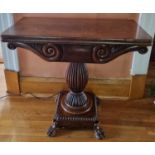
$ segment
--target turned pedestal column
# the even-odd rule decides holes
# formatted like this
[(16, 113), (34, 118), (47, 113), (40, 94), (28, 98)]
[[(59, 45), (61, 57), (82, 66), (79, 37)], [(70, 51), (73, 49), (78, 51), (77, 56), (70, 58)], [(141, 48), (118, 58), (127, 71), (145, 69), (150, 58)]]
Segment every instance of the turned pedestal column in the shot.
[(68, 68), (67, 74), (66, 75), (66, 79), (68, 86), (70, 90), (67, 94), (66, 97), (65, 101), (62, 105), (64, 110), (69, 113), (75, 114), (79, 115), (78, 114), (84, 113), (90, 109), (90, 108), (87, 95), (83, 92), (83, 91), (88, 81), (88, 72), (86, 67), (85, 64), (81, 63), (71, 63)]

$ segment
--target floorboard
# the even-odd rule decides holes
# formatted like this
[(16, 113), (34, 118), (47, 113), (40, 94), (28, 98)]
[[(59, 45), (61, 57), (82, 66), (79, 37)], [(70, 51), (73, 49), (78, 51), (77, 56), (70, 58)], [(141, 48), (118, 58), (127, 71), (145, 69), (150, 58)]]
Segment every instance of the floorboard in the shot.
[[(50, 126), (52, 117), (55, 111), (55, 105), (54, 98), (49, 99), (45, 100), (41, 99), (37, 99), (29, 95), (25, 95), (23, 96), (10, 96), (0, 99), (0, 141), (11, 141), (46, 142), (60, 142), (58, 141), (67, 142), (69, 141), (74, 142), (89, 142), (93, 141), (95, 142), (99, 141), (94, 138), (94, 132), (91, 130), (73, 130), (59, 129), (57, 132), (57, 137), (49, 138), (46, 133), (49, 126)], [(107, 100), (109, 99), (102, 100), (99, 106), (99, 110), (100, 126), (104, 129), (106, 137), (105, 139), (101, 140), (101, 142), (128, 141), (155, 141), (155, 106), (153, 102), (155, 98), (154, 97), (150, 98), (146, 98), (139, 100), (125, 101)], [(1, 72), (0, 80), (1, 84), (0, 91), (0, 96), (6, 95), (6, 87), (4, 83), (4, 77), (2, 72), (3, 66), (0, 66), (0, 74)]]

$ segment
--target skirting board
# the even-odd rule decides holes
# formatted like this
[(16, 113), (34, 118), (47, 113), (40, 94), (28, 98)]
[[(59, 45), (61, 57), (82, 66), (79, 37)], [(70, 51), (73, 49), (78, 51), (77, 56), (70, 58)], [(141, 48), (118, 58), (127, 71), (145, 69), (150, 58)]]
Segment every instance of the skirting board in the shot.
[[(89, 79), (89, 81), (85, 90), (88, 91), (94, 92), (95, 94), (101, 98), (120, 99), (138, 99), (143, 97), (145, 87), (145, 83), (146, 75), (140, 75), (136, 76), (132, 76), (131, 78), (123, 78), (93, 79)], [(25, 77), (19, 76), (19, 74), (20, 73), (7, 70), (5, 70), (5, 74), (8, 92), (14, 93), (16, 94), (29, 92), (30, 93), (46, 93), (55, 94), (61, 91), (62, 90), (67, 90), (68, 88), (66, 84), (65, 79), (59, 78), (51, 78), (29, 77)]]
[[(89, 79), (89, 81), (85, 90), (88, 91), (94, 92), (96, 95), (102, 98), (102, 97), (111, 98), (127, 98), (129, 97), (130, 83), (130, 79), (99, 79), (101, 80), (95, 79)], [(68, 88), (64, 79), (50, 78), (46, 78), (28, 77), (21, 77), (20, 80), (20, 84), (21, 92), (44, 93), (50, 93), (55, 94), (61, 90), (65, 90), (68, 89)]]
[(8, 94), (9, 93), (16, 94), (20, 94), (20, 88), (19, 77), (19, 73), (14, 71), (6, 70), (4, 70), (5, 77), (7, 89)]
[(145, 89), (146, 79), (146, 75), (135, 75), (137, 76), (132, 76), (131, 79), (130, 89), (129, 98), (132, 99), (138, 99), (143, 97), (144, 95)]
[(2, 63), (3, 65), (4, 62), (2, 58), (0, 56), (0, 63)]

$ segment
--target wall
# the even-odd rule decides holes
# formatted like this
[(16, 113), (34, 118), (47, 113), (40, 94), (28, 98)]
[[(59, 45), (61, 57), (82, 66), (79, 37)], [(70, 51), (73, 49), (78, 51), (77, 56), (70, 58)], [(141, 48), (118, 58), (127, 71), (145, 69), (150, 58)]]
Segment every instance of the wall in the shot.
[[(148, 52), (144, 55), (139, 54), (138, 52), (134, 52), (133, 57), (132, 65), (131, 69), (131, 73), (129, 74), (134, 75), (146, 75), (148, 71), (149, 63), (152, 47), (150, 47), (152, 46), (148, 47)], [(153, 13), (143, 13), (139, 15), (139, 19), (138, 23), (153, 39), (155, 32), (155, 14)]]
[[(19, 49), (18, 51), (20, 66), (20, 74), (23, 76), (28, 76), (49, 77), (60, 77), (60, 78), (65, 76), (65, 73), (68, 63), (58, 63), (52, 62), (54, 63), (47, 62), (30, 52), (24, 49)], [(132, 59), (132, 53), (128, 53), (128, 54), (123, 55), (107, 64), (101, 65), (100, 63), (99, 65), (93, 64), (88, 64), (89, 74), (91, 78), (124, 78), (129, 77)], [(25, 13), (27, 14), (14, 14), (15, 23), (16, 22), (23, 17), (49, 17), (53, 18), (57, 17), (66, 18), (98, 18), (102, 19), (107, 18), (115, 18), (128, 19), (132, 19), (136, 21), (138, 20), (138, 14), (133, 14), (129, 13), (123, 14), (95, 14), (39, 14), (31, 14)]]
[[(19, 70), (18, 57), (16, 49), (15, 50), (11, 50), (7, 48), (7, 43), (1, 42), (2, 53), (4, 62), (5, 69), (12, 71), (14, 71), (18, 72)], [(2, 32), (6, 30), (8, 28), (14, 24), (14, 22), (13, 15), (10, 13), (1, 13), (0, 16), (0, 31)]]
[(2, 59), (2, 52), (1, 41), (0, 43), (0, 63)]
[[(1, 40), (0, 43), (0, 63), (2, 60), (2, 51)], [(2, 31), (2, 26), (0, 24), (0, 35)], [(2, 13), (0, 13), (0, 21), (1, 19)]]

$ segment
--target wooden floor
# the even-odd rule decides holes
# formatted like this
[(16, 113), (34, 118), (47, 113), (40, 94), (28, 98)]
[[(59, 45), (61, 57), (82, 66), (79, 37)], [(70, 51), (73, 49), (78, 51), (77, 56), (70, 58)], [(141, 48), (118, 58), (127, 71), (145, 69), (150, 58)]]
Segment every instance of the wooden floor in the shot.
[(0, 63), (0, 96), (2, 96), (6, 95), (6, 85), (5, 80), (4, 73), (3, 69), (4, 71), (4, 65)]
[[(81, 131), (66, 130), (62, 129), (57, 132), (57, 136), (53, 138), (49, 138), (46, 134), (46, 132), (51, 123), (51, 119), (54, 113), (55, 107), (54, 98), (46, 100), (41, 100), (25, 95), (24, 97), (20, 96), (11, 96), (4, 98), (0, 100), (0, 141), (56, 141), (93, 141), (99, 141), (94, 138), (94, 132), (90, 130), (79, 130)], [(104, 130), (107, 137), (101, 141), (155, 141), (155, 106), (153, 103), (153, 98), (146, 98), (141, 100), (127, 101), (122, 101), (106, 100), (102, 101), (99, 107), (101, 126)], [(4, 95), (6, 90), (5, 85), (1, 83), (2, 81), (4, 81), (2, 73), (2, 67), (1, 65), (0, 78), (0, 84), (1, 84), (0, 91), (0, 96)]]
[[(146, 86), (145, 95), (146, 97), (150, 96), (151, 87), (152, 87), (152, 82), (154, 86), (153, 87), (155, 87), (155, 62), (151, 62), (149, 67), (148, 74), (146, 82)], [(154, 94), (155, 95), (154, 93), (155, 93), (155, 92), (152, 94)]]

